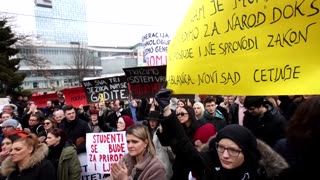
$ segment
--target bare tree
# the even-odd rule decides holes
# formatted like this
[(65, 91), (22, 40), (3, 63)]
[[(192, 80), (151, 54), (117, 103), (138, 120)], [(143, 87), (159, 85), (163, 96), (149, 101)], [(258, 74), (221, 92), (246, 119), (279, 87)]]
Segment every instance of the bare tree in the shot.
[(44, 77), (49, 80), (53, 80), (51, 74), (49, 70), (50, 68), (51, 62), (45, 58), (39, 55), (38, 50), (38, 46), (34, 45), (36, 37), (32, 35), (19, 35), (18, 40), (19, 38), (17, 45), (20, 49), (19, 58), (21, 58), (21, 61), (31, 69)]
[(70, 63), (70, 68), (71, 68), (74, 75), (80, 83), (82, 82), (83, 78), (90, 75), (95, 72), (94, 65), (95, 67), (95, 59), (93, 55), (89, 49), (84, 45), (79, 43), (71, 43), (72, 45), (72, 55), (73, 57), (71, 65)]

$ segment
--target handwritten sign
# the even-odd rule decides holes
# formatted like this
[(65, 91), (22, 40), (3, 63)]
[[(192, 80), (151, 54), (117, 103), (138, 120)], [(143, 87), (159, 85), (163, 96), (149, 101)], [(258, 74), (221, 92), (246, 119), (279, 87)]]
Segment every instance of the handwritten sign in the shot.
[(63, 89), (62, 91), (65, 97), (65, 100), (66, 104), (71, 104), (76, 107), (79, 107), (81, 105), (86, 105), (87, 103), (87, 101), (85, 91), (83, 87), (75, 87), (77, 88), (73, 88)]
[(127, 80), (125, 76), (114, 76), (116, 77), (111, 77), (99, 79), (84, 81), (83, 80), (82, 84), (85, 89), (88, 104), (89, 103), (98, 103), (102, 97), (107, 101), (115, 100), (117, 99), (121, 100), (125, 100), (128, 99), (129, 93), (128, 87), (127, 84)]
[(143, 52), (144, 57), (144, 61), (146, 62), (148, 66), (155, 66), (166, 65), (167, 63), (167, 50), (170, 43), (169, 35), (166, 33), (148, 33), (144, 35), (142, 39), (142, 43), (144, 48), (144, 54)]
[(176, 33), (168, 49), (167, 79), (169, 88), (173, 89), (174, 93), (181, 94), (195, 93), (199, 94), (250, 95), (284, 95), (307, 94), (320, 94), (320, 84), (316, 83), (320, 74), (320, 45), (320, 1), (308, 0), (281, 1), (273, 0), (260, 1), (256, 0), (239, 0), (233, 1), (211, 0), (198, 0), (193, 2), (182, 24)]
[(108, 174), (99, 173), (93, 172), (88, 172), (87, 155), (86, 153), (81, 153), (77, 155), (79, 156), (78, 157), (81, 165), (82, 172), (81, 173), (81, 180), (103, 180), (110, 175)]
[(42, 108), (46, 107), (48, 99), (49, 100), (57, 100), (58, 98), (58, 94), (56, 93), (52, 93), (50, 94), (46, 94), (31, 96), (31, 101), (32, 101), (36, 104), (38, 108)]
[(87, 165), (87, 172), (95, 172), (99, 173), (110, 174), (111, 168), (111, 163), (117, 163), (124, 155), (124, 154), (128, 152), (127, 147), (126, 138), (126, 134), (125, 130), (120, 132), (100, 133), (86, 133)]
[(124, 73), (125, 72), (130, 89), (132, 97), (135, 98), (145, 98), (154, 97), (155, 95), (163, 85), (166, 80), (166, 66), (152, 66), (148, 67), (127, 68), (123, 68)]

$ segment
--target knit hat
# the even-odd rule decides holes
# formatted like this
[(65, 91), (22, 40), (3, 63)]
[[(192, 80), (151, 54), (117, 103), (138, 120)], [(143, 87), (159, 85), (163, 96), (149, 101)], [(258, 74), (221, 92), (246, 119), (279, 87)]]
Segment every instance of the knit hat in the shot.
[(16, 129), (18, 125), (18, 121), (14, 119), (9, 119), (7, 120), (2, 123), (2, 127), (6, 127), (10, 126), (14, 128), (15, 129)]
[(266, 97), (262, 96), (246, 96), (244, 102), (244, 107), (248, 108), (251, 107), (261, 107), (259, 106), (263, 105), (264, 99)]
[(206, 143), (209, 139), (211, 137), (215, 135), (216, 135), (216, 129), (213, 124), (209, 123), (207, 123), (203, 125), (199, 128), (197, 130), (193, 138), (192, 142), (194, 142), (198, 140), (199, 140), (203, 143)]
[(257, 162), (260, 157), (260, 154), (257, 148), (257, 143), (256, 138), (249, 129), (246, 128), (237, 124), (232, 124), (226, 126), (218, 132), (215, 141), (218, 142), (222, 139), (225, 138), (232, 140), (233, 142), (237, 144), (242, 151), (244, 155), (246, 161)]
[(124, 115), (122, 116), (120, 116), (124, 119), (125, 123), (125, 130), (131, 126), (134, 125), (134, 121), (133, 120), (130, 116)]

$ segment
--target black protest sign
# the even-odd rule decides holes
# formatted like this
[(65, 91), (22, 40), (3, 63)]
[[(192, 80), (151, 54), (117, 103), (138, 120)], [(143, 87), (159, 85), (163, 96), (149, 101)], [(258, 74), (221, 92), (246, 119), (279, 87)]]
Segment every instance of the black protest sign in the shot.
[(128, 99), (129, 95), (129, 92), (127, 84), (127, 80), (125, 76), (114, 76), (116, 77), (112, 77), (83, 81), (82, 84), (85, 89), (88, 104), (89, 103), (99, 103), (102, 97), (105, 101), (110, 101), (118, 99), (124, 100)]
[(155, 95), (163, 85), (165, 83), (166, 79), (166, 66), (152, 66), (148, 67), (144, 67), (126, 68), (123, 69), (127, 77), (127, 80), (129, 84), (129, 88), (131, 92), (132, 97), (135, 98), (145, 98), (154, 97)]

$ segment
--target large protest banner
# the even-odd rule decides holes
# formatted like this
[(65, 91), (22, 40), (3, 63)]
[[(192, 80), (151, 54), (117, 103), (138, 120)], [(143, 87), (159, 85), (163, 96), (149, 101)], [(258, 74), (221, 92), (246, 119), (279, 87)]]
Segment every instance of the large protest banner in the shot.
[(38, 108), (42, 108), (46, 107), (48, 99), (49, 100), (57, 100), (58, 98), (58, 94), (56, 93), (49, 93), (51, 94), (47, 94), (37, 95), (31, 96), (31, 101), (32, 101), (36, 104)]
[(165, 83), (166, 79), (166, 66), (152, 66), (148, 67), (144, 67), (128, 68), (123, 68), (124, 73), (125, 72), (130, 89), (132, 97), (135, 98), (145, 98), (154, 97), (155, 95), (163, 85)]
[(250, 1), (244, 0), (229, 1), (215, 0), (198, 0), (193, 2), (183, 22), (176, 33), (168, 48), (167, 79), (169, 88), (173, 89), (174, 93), (181, 94), (195, 93), (202, 94), (245, 95), (281, 95), (320, 94), (320, 83), (317, 83), (320, 76), (320, 45), (320, 1), (308, 0), (282, 1), (273, 0), (263, 1), (254, 0)]
[(110, 174), (111, 168), (111, 163), (116, 163), (128, 152), (127, 148), (126, 135), (126, 131), (119, 131), (121, 132), (98, 133), (87, 133), (86, 136), (87, 163), (87, 172), (93, 172), (106, 174)]
[(86, 95), (84, 87), (77, 87), (73, 88), (63, 89), (62, 91), (65, 97), (65, 103), (69, 105), (73, 105), (75, 107), (79, 107), (81, 105), (87, 105), (87, 102)]
[(142, 44), (144, 48), (143, 54), (144, 58), (144, 62), (149, 66), (155, 66), (166, 65), (167, 63), (167, 50), (170, 43), (170, 41), (168, 33), (165, 33), (156, 32), (152, 33), (149, 33), (145, 34), (142, 38)]
[(89, 103), (96, 103), (100, 102), (101, 97), (102, 98), (107, 101), (110, 101), (118, 99), (125, 100), (129, 98), (129, 92), (127, 84), (127, 80), (125, 76), (114, 76), (116, 77), (111, 77), (92, 80), (84, 81), (83, 80), (82, 84), (85, 89), (88, 104)]

